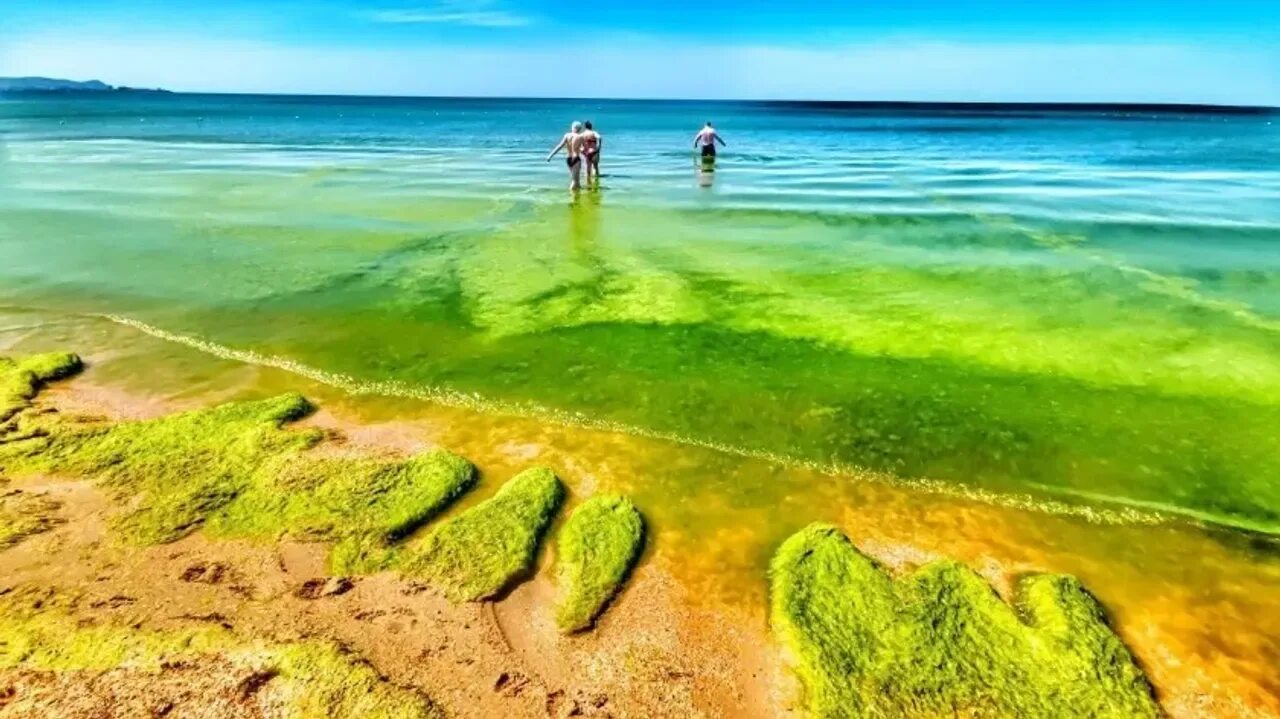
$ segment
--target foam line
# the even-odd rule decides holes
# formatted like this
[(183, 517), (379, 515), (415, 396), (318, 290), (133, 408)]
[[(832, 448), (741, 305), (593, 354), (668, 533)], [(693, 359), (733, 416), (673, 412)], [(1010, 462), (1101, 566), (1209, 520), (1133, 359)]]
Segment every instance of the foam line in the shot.
[[(445, 406), (544, 421), (567, 427), (622, 434), (701, 448), (726, 454), (858, 481), (875, 481), (925, 492), (1014, 509), (1074, 517), (1096, 524), (1156, 524), (1168, 521), (1171, 515), (1180, 514), (1192, 519), (1205, 519), (1176, 511), (1146, 511), (1106, 497), (1088, 497), (1092, 503), (1113, 505), (1107, 507), (1089, 506), (1046, 499), (1029, 495), (999, 493), (933, 479), (893, 477), (848, 464), (819, 462), (591, 417), (583, 413), (565, 411), (534, 404), (502, 401), (445, 387), (409, 384), (393, 380), (370, 381), (309, 366), (288, 358), (225, 346), (197, 337), (171, 332), (125, 316), (100, 313), (94, 316), (168, 342), (179, 344), (222, 359), (281, 370), (353, 395), (416, 399)], [(1056, 488), (1043, 487), (1046, 493), (1073, 496)]]

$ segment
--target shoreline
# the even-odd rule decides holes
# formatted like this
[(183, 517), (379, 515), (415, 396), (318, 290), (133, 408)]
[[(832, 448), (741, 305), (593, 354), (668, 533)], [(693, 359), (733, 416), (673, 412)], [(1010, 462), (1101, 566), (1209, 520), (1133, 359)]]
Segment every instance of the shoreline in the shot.
[[(673, 564), (670, 542), (678, 540), (665, 525), (656, 530), (658, 546), (647, 549), (630, 585), (625, 588), (615, 607), (607, 612), (601, 624), (606, 631), (632, 634), (632, 628), (623, 620), (612, 618), (615, 612), (626, 613), (622, 607), (645, 602), (645, 597), (656, 593), (667, 597), (663, 610), (642, 612), (650, 618), (659, 617), (674, 623), (646, 632), (667, 637), (664, 649), (695, 666), (702, 666), (701, 660), (694, 662), (691, 657), (711, 655), (723, 647), (714, 646), (726, 632), (740, 637), (736, 655), (762, 657), (751, 671), (728, 671), (720, 676), (718, 690), (702, 687), (686, 696), (720, 696), (716, 701), (727, 702), (732, 708), (711, 713), (706, 716), (747, 716), (745, 707), (734, 703), (733, 697), (755, 697), (750, 706), (768, 706), (771, 710), (758, 716), (790, 716), (784, 688), (789, 680), (784, 671), (778, 649), (769, 636), (758, 591), (747, 593), (758, 597), (747, 604), (716, 593), (706, 594), (706, 586), (689, 580), (707, 571), (696, 558), (692, 566), (680, 568)], [(1224, 704), (1230, 695), (1204, 684), (1207, 674), (1189, 685), (1177, 688), (1178, 681), (1187, 681), (1195, 672), (1171, 683), (1163, 677), (1165, 660), (1181, 664), (1185, 659), (1160, 646), (1159, 637), (1147, 637), (1128, 621), (1130, 611), (1114, 612), (1124, 607), (1104, 593), (1104, 603), (1118, 620), (1117, 627), (1151, 674), (1167, 711), (1174, 717), (1202, 716), (1195, 708), (1207, 701), (1217, 716), (1261, 717), (1277, 715), (1265, 709), (1265, 701), (1253, 710), (1239, 698)], [(401, 455), (433, 446), (447, 445), (450, 424), (447, 420), (434, 431), (425, 431), (421, 422), (388, 421), (368, 423), (351, 416), (351, 408), (324, 402), (321, 411), (300, 424), (343, 436), (343, 451), (377, 452), (392, 455)], [(184, 406), (203, 406), (206, 402), (178, 402), (142, 396), (95, 383), (91, 368), (89, 376), (54, 385), (37, 402), (49, 406), (58, 406), (74, 414), (93, 414), (125, 419), (142, 419), (160, 416)], [(550, 586), (545, 577), (549, 552), (543, 551), (535, 580), (519, 585), (493, 606), (492, 615), (500, 630), (516, 638), (506, 643), (522, 646), (523, 668), (519, 673), (526, 678), (538, 673), (527, 665), (550, 648), (554, 651), (557, 643), (535, 633), (526, 635), (519, 631), (537, 625), (531, 618), (539, 612), (546, 615)], [(846, 521), (840, 524), (855, 530), (856, 541), (874, 556), (900, 572), (917, 566), (942, 555), (921, 548), (917, 540), (888, 541)], [(989, 555), (988, 564), (975, 566), (1007, 598), (1010, 594), (1013, 578), (1032, 567)], [(380, 575), (356, 581), (358, 586), (370, 582), (380, 588), (371, 600), (375, 604), (390, 593), (416, 591), (414, 583)], [(530, 462), (530, 448), (537, 445), (512, 446), (507, 443), (496, 454), (508, 454), (506, 462), (513, 466)], [(200, 539), (186, 538), (180, 542), (202, 542), (206, 553), (216, 554), (215, 548), (228, 541), (208, 539), (196, 535)], [(681, 628), (690, 616), (700, 617), (691, 625), (717, 627), (701, 636)], [(282, 549), (280, 556), (312, 553), (310, 561), (315, 564), (317, 548), (302, 549), (289, 545)], [(745, 686), (736, 685), (724, 677), (753, 675)], [(478, 692), (488, 683), (480, 677), (473, 677), (471, 690)], [(445, 516), (465, 508), (485, 493), (467, 499)], [(75, 525), (60, 525), (49, 537), (58, 537)], [(10, 566), (9, 553), (0, 556), (0, 566)], [(705, 666), (726, 666), (722, 656)], [(509, 476), (509, 467), (499, 467), (494, 473)], [(482, 467), (492, 466), (493, 456), (483, 458)], [(691, 672), (688, 678), (695, 679), (702, 676), (699, 669)], [(54, 571), (61, 572), (60, 565), (57, 561), (49, 563)], [(1165, 656), (1152, 664), (1153, 651)], [(256, 611), (271, 613), (271, 607), (259, 607)], [(760, 704), (760, 696), (772, 697), (766, 704)], [(898, 487), (892, 491), (910, 493), (909, 489)], [(1016, 510), (989, 508), (983, 512)], [(147, 552), (163, 550), (166, 544)], [(256, 565), (265, 566), (264, 561), (259, 558)], [(269, 551), (259, 546), (254, 552)], [(374, 664), (381, 672), (382, 666), (375, 660)], [(233, 539), (231, 545), (243, 544)], [(556, 435), (568, 430), (556, 430)], [(661, 712), (652, 716), (667, 716)]]
[[(695, 447), (744, 458), (813, 471), (834, 478), (887, 483), (913, 491), (938, 494), (1007, 508), (1082, 518), (1096, 524), (1156, 524), (1173, 521), (1190, 521), (1224, 529), (1247, 532), (1280, 542), (1280, 528), (1239, 520), (1162, 503), (1114, 497), (1085, 491), (1075, 492), (1046, 485), (1034, 485), (1045, 497), (987, 490), (929, 478), (895, 477), (847, 465), (819, 463), (769, 452), (733, 446), (606, 420), (597, 420), (578, 413), (560, 411), (526, 403), (515, 403), (486, 399), (480, 395), (439, 388), (406, 386), (391, 382), (362, 382), (349, 376), (334, 374), (283, 358), (223, 346), (191, 336), (170, 332), (127, 317), (103, 314), (90, 316), (124, 326), (163, 341), (177, 344), (223, 359), (280, 370), (352, 395), (419, 400), (446, 406), (559, 424), (564, 427), (622, 434)], [(1053, 496), (1077, 500), (1079, 505), (1048, 498)]]

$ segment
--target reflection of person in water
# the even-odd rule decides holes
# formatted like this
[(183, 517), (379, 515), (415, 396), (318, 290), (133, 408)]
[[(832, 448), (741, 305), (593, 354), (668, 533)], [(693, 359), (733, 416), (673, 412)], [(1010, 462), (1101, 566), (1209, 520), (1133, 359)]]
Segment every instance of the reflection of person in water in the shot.
[(597, 268), (601, 263), (597, 255), (600, 231), (600, 222), (599, 209), (602, 203), (601, 193), (586, 193), (585, 197), (578, 197), (570, 204), (568, 217), (570, 246), (574, 260), (589, 268)]

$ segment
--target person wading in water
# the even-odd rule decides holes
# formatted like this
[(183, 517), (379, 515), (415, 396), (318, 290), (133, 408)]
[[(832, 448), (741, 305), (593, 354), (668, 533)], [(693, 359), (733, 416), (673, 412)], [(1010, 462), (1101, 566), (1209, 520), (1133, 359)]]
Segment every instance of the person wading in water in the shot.
[(716, 156), (716, 142), (723, 146), (726, 144), (715, 129), (709, 120), (702, 129), (695, 136), (694, 141), (694, 146), (700, 148), (701, 156), (704, 164), (713, 164)]
[(591, 183), (593, 179), (599, 180), (600, 168), (600, 155), (603, 145), (602, 136), (594, 130), (592, 121), (586, 121), (584, 130), (581, 135), (582, 139), (582, 155), (586, 170), (587, 184)]
[(583, 138), (582, 123), (576, 121), (572, 123), (570, 131), (566, 133), (545, 159), (549, 162), (562, 148), (567, 151), (566, 163), (571, 179), (570, 190), (574, 191), (580, 189), (580, 174), (583, 160), (582, 153)]

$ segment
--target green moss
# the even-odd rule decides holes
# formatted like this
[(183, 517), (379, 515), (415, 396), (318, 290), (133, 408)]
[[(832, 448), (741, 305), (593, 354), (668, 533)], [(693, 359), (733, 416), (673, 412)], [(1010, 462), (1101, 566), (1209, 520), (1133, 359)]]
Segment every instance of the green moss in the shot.
[(259, 469), (249, 487), (206, 523), (210, 533), (265, 538), (286, 535), (299, 539), (331, 541), (337, 543), (331, 555), (331, 570), (338, 574), (362, 573), (385, 568), (393, 559), (392, 544), (435, 516), (474, 484), (475, 469), (464, 459), (446, 451), (433, 451), (401, 461), (345, 457), (311, 458), (305, 454), (285, 456)]
[(557, 568), (560, 597), (556, 610), (556, 621), (562, 631), (571, 632), (589, 628), (621, 586), (640, 554), (644, 539), (644, 525), (640, 514), (630, 500), (619, 496), (605, 495), (590, 499), (574, 511), (559, 534), (557, 544)]
[(433, 529), (419, 546), (408, 549), (401, 563), (402, 572), (427, 578), (454, 601), (473, 601), (491, 597), (531, 570), (541, 538), (562, 502), (564, 491), (562, 484), (550, 469), (534, 468), (521, 473), (506, 483), (494, 496)]
[(0, 356), (0, 422), (5, 422), (29, 405), (30, 401), (45, 383), (73, 375), (82, 369), (82, 362), (77, 355), (66, 353), (50, 353), (31, 356), (18, 360)]
[(334, 644), (322, 642), (288, 644), (268, 650), (264, 667), (289, 685), (289, 708), (284, 714), (291, 719), (329, 719), (333, 717), (359, 717), (365, 719), (443, 719), (445, 713), (422, 695), (412, 690), (391, 685), (366, 663), (358, 660)]
[(810, 715), (823, 718), (977, 716), (983, 717), (1128, 719), (1162, 716), (1147, 681), (1118, 637), (1109, 629), (1101, 608), (1073, 577), (1042, 575), (1020, 581), (1013, 608), (1001, 600), (978, 574), (955, 562), (936, 562), (896, 581), (860, 552), (833, 526), (813, 525), (788, 539), (776, 553), (771, 566), (772, 622), (802, 684)]
[(124, 537), (141, 545), (172, 541), (203, 525), (216, 534), (272, 540), (281, 536), (335, 542), (332, 563), (335, 573), (371, 572), (388, 566), (395, 555), (391, 545), (437, 514), (474, 483), (474, 470), (466, 460), (441, 450), (400, 461), (351, 457), (317, 457), (305, 451), (322, 439), (318, 430), (291, 431), (285, 425), (310, 413), (311, 403), (297, 394), (288, 394), (260, 401), (232, 403), (146, 421), (99, 425), (51, 422), (29, 438), (0, 446), (0, 468), (12, 473), (48, 472), (93, 478), (113, 489), (130, 507), (115, 523)]
[(125, 497), (136, 497), (130, 508), (115, 522), (119, 530), (130, 540), (145, 544), (175, 540), (198, 527), (205, 518), (225, 506), (248, 486), (255, 471), (269, 458), (311, 446), (321, 438), (318, 431), (290, 432), (283, 425), (313, 411), (309, 401), (295, 393), (259, 401), (231, 403), (146, 421), (91, 426), (64, 424), (51, 427), (45, 436), (0, 446), (0, 468), (13, 473), (40, 471), (95, 478)]
[[(17, 544), (27, 537), (47, 531), (58, 524), (56, 513), (60, 506), (58, 502), (45, 496), (15, 490), (0, 493), (0, 550)], [(3, 490), (4, 481), (0, 480), (0, 490)]]
[(370, 666), (329, 642), (312, 641), (281, 644), (246, 641), (222, 629), (204, 627), (160, 632), (110, 625), (88, 625), (75, 621), (58, 609), (34, 611), (30, 606), (0, 605), (0, 669), (23, 669), (54, 672), (128, 669), (145, 672), (160, 672), (167, 664), (219, 656), (266, 677), (282, 690), (273, 695), (282, 699), (281, 715), (293, 719), (325, 719), (351, 716), (366, 719), (439, 719), (445, 714), (426, 698), (416, 692), (389, 684)]

